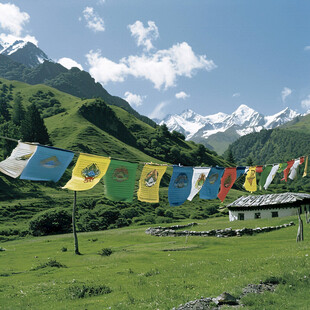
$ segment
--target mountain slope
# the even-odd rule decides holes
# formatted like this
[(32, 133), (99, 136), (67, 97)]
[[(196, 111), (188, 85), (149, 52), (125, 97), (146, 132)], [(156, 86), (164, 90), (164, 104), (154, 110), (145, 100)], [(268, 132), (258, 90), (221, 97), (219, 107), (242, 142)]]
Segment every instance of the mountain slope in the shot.
[(45, 53), (39, 48), (35, 45), (33, 43), (21, 40), (17, 40), (12, 44), (3, 49), (0, 53), (8, 57), (12, 60), (22, 64), (28, 67), (34, 67), (42, 63), (46, 60), (47, 60), (51, 61)]
[(202, 116), (190, 110), (185, 111), (179, 115), (169, 115), (159, 123), (162, 124), (166, 124), (169, 130), (171, 131), (175, 130), (185, 135), (187, 140), (191, 140), (206, 145), (220, 154), (224, 152), (230, 144), (241, 136), (245, 135), (252, 132), (258, 132), (263, 129), (271, 129), (291, 120), (299, 115), (294, 111), (287, 108), (280, 112), (270, 116), (265, 116), (259, 113), (245, 105), (242, 105), (230, 115), (223, 113), (219, 113), (207, 116)]

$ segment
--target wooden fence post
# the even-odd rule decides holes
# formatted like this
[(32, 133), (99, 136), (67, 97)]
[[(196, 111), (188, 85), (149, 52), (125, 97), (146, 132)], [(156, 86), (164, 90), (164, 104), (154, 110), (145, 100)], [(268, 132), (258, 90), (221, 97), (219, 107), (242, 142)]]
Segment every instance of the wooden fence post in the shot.
[(76, 230), (76, 223), (75, 219), (76, 213), (76, 199), (77, 195), (75, 190), (74, 192), (73, 208), (72, 215), (72, 224), (74, 239), (74, 244), (75, 254), (80, 255), (81, 253), (79, 252), (78, 241)]
[(303, 233), (303, 222), (301, 218), (301, 207), (298, 207), (298, 215), (299, 225), (297, 235), (296, 241), (299, 242), (304, 240)]

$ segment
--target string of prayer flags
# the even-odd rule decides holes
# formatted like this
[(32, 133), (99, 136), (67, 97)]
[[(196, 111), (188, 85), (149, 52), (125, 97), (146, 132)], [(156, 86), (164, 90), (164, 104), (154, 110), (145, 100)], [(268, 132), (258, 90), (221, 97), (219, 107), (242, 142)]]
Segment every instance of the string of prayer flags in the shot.
[(281, 180), (281, 181), (285, 180), (286, 183), (287, 181), (288, 175), (290, 171), (290, 170), (293, 165), (295, 161), (296, 160), (292, 160), (287, 162), (287, 166), (283, 171), (284, 178), (282, 179)]
[(73, 158), (74, 154), (73, 152), (53, 147), (45, 146), (38, 145), (36, 151), (33, 156), (29, 159), (28, 163), (22, 173), (20, 177), (21, 179), (37, 181), (52, 181), (57, 182), (62, 176)]
[(5, 174), (11, 177), (16, 178), (22, 173), (26, 166), (29, 160), (33, 155), (36, 152), (37, 146), (35, 145), (19, 142), (18, 143), (17, 147), (13, 150), (10, 156), (4, 160), (0, 162), (0, 171)]
[(220, 191), (217, 196), (222, 202), (224, 201), (229, 191), (233, 185), (237, 178), (237, 169), (236, 167), (233, 167), (229, 168), (225, 168), (224, 173), (221, 179), (221, 184)]
[(257, 190), (256, 172), (256, 166), (252, 166), (254, 167), (249, 167), (249, 171), (248, 171), (245, 179), (244, 188), (248, 191), (253, 192)]
[(308, 157), (307, 155), (305, 162), (305, 166), (304, 170), (303, 177), (306, 177), (307, 176), (308, 162)]
[(138, 200), (146, 202), (154, 203), (158, 203), (159, 201), (159, 188), (160, 182), (167, 168), (167, 166), (163, 166), (146, 164), (143, 168), (140, 178), (139, 183), (139, 188), (137, 193), (138, 199)]
[(173, 173), (170, 180), (168, 191), (168, 200), (170, 205), (173, 206), (178, 206), (183, 204), (187, 199), (191, 191), (191, 183), (193, 175), (193, 168), (191, 167), (187, 167), (173, 166)]
[(193, 168), (193, 174), (191, 186), (191, 191), (187, 199), (190, 201), (192, 201), (192, 200), (195, 196), (201, 189), (211, 169), (212, 168), (202, 167), (197, 167)]
[(107, 198), (111, 200), (116, 201), (132, 202), (133, 198), (135, 183), (136, 171), (139, 164), (132, 163), (116, 160), (111, 160), (110, 164), (106, 173), (103, 178), (104, 184), (104, 193)]
[(294, 163), (291, 168), (290, 171), (290, 173), (288, 177), (292, 180), (294, 180), (296, 178), (297, 174), (297, 169), (299, 165), (303, 163), (304, 159), (302, 156), (301, 158), (297, 159), (295, 159)]
[(203, 199), (216, 199), (219, 189), (221, 181), (222, 176), (224, 172), (224, 168), (220, 167), (212, 167), (208, 175), (206, 180), (203, 185), (199, 193), (200, 198)]
[(72, 177), (63, 188), (69, 189), (75, 191), (81, 191), (88, 190), (94, 187), (100, 180), (105, 174), (107, 170), (111, 160), (108, 158), (100, 156), (85, 154), (80, 154), (80, 155), (72, 172)]
[[(262, 190), (262, 188), (263, 188), (270, 173), (272, 168), (272, 166), (268, 165), (264, 167), (262, 172), (261, 175), (259, 183), (259, 189)], [(257, 173), (257, 168), (256, 171)]]

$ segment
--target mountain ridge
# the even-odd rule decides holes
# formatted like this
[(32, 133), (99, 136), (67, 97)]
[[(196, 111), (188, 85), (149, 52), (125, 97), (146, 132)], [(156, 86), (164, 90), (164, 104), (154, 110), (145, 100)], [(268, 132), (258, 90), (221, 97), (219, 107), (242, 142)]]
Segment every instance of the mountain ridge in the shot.
[[(232, 113), (228, 114), (221, 112), (211, 115), (203, 116), (189, 109), (184, 111), (179, 114), (170, 114), (158, 123), (161, 125), (165, 123), (170, 131), (177, 131), (185, 135), (186, 139), (203, 144), (210, 147), (221, 154), (227, 149), (230, 143), (235, 141), (238, 137), (243, 136), (252, 132), (258, 132), (264, 129), (270, 129), (275, 128), (291, 120), (300, 115), (300, 114), (288, 108), (285, 109), (273, 115), (265, 116), (246, 105), (242, 104)], [(231, 142), (229, 143), (224, 141), (226, 140)]]

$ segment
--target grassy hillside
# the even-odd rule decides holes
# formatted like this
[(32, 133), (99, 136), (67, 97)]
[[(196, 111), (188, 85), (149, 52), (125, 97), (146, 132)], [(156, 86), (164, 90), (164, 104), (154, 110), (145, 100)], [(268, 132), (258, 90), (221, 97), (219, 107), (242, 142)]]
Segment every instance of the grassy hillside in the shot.
[[(306, 309), (310, 303), (309, 290), (310, 247), (309, 243), (310, 227), (305, 225), (305, 242), (296, 243), (297, 226), (258, 235), (227, 238), (205, 237), (156, 237), (144, 234), (148, 226), (125, 228), (101, 232), (79, 233), (80, 256), (74, 255), (72, 235), (65, 235), (31, 238), (3, 243), (0, 253), (3, 268), (0, 273), (1, 285), (0, 304), (3, 309), (119, 309), (170, 309), (186, 302), (204, 297), (216, 297), (225, 291), (235, 296), (239, 296), (248, 284), (257, 284), (268, 279), (279, 283), (274, 293), (250, 294), (240, 299), (247, 309)], [(197, 230), (208, 230), (212, 229), (273, 226), (288, 222), (297, 218), (261, 220), (231, 223), (225, 217), (200, 221)], [(112, 249), (112, 256), (102, 256), (98, 254), (103, 249)]]
[[(0, 79), (0, 95), (4, 96), (8, 102), (11, 112), (15, 103), (14, 100), (18, 93), (21, 97), (25, 108), (33, 102), (39, 109), (49, 132), (51, 142), (54, 146), (71, 150), (77, 152), (83, 152), (131, 161), (139, 162), (135, 188), (137, 192), (140, 173), (145, 162), (164, 163), (191, 165), (212, 165), (227, 166), (225, 161), (201, 145), (185, 141), (183, 136), (176, 133), (170, 133), (165, 126), (158, 126), (154, 128), (119, 107), (108, 105), (101, 99), (91, 99), (83, 100), (57, 90), (45, 85), (31, 85), (19, 82)], [(28, 228), (28, 220), (37, 213), (54, 207), (71, 208), (72, 200), (72, 193), (65, 191), (60, 188), (70, 179), (74, 161), (69, 167), (63, 177), (57, 184), (45, 182), (35, 182), (13, 179), (2, 174), (0, 176), (0, 228), (4, 235), (22, 235)], [(104, 198), (102, 182), (90, 191), (78, 193), (78, 200), (81, 216), (96, 216), (93, 211), (87, 211), (89, 205), (96, 205), (103, 208), (113, 208), (121, 213), (119, 217), (123, 222), (116, 225), (126, 225), (132, 222), (138, 223), (150, 223), (170, 221), (189, 217), (204, 218), (218, 212), (220, 201), (198, 201), (194, 204), (189, 202), (180, 207), (175, 209), (173, 213), (165, 213), (168, 208), (167, 193), (167, 188), (173, 168), (169, 167), (161, 183), (161, 199), (159, 204), (148, 204), (137, 202), (136, 196), (133, 204), (126, 204), (110, 202)], [(131, 218), (122, 217), (126, 209), (133, 206), (139, 211)], [(11, 121), (0, 124), (1, 135), (6, 135), (5, 129)], [(12, 138), (19, 139), (18, 131), (8, 132)], [(237, 195), (232, 192), (228, 199), (234, 199)], [(157, 208), (163, 208), (163, 211), (156, 211)], [(78, 153), (73, 160), (78, 159)], [(17, 144), (11, 143), (12, 148)], [(0, 156), (4, 158), (1, 150)], [(108, 226), (116, 224), (111, 222)], [(0, 140), (3, 146), (4, 140)]]

